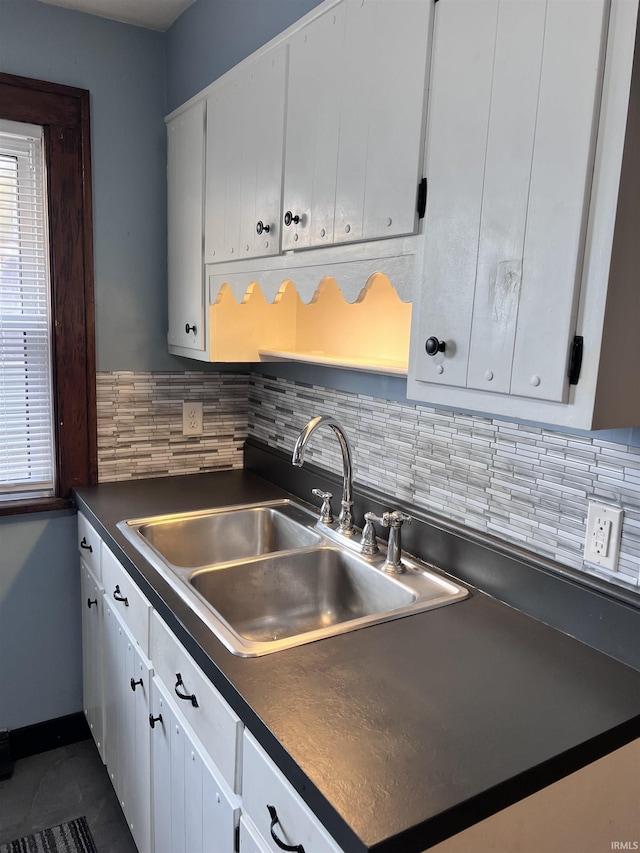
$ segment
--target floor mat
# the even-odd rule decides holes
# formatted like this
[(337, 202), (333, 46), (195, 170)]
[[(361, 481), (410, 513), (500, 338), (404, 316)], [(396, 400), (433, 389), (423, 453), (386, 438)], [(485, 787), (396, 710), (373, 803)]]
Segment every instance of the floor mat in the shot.
[(0, 845), (0, 853), (98, 853), (92, 837), (85, 816), (76, 819), (24, 837), (5, 844)]

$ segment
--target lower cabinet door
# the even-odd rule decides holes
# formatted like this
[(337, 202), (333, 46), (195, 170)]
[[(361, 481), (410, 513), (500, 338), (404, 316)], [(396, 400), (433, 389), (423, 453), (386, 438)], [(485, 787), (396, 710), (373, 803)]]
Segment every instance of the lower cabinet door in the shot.
[(83, 671), (83, 705), (86, 718), (101, 758), (105, 762), (104, 741), (104, 704), (103, 681), (103, 587), (82, 559), (81, 564), (81, 583)]
[(239, 803), (196, 736), (185, 722), (161, 680), (156, 675), (152, 683), (151, 719), (153, 723), (152, 736), (152, 790), (154, 853), (234, 853), (236, 828), (239, 820)]
[(106, 708), (106, 761), (109, 774), (139, 853), (151, 853), (150, 779), (151, 775), (150, 753), (149, 700), (152, 672), (151, 665), (121, 619), (107, 595), (104, 610), (104, 625), (105, 647), (104, 664)]

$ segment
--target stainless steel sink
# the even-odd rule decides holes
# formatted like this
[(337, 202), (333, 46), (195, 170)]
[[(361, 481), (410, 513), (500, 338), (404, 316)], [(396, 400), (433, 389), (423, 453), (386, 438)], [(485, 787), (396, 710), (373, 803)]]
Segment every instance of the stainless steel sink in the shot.
[(125, 522), (132, 533), (134, 544), (141, 540), (148, 545), (171, 566), (193, 568), (240, 560), (251, 557), (320, 543), (321, 537), (308, 524), (314, 520), (310, 514), (286, 500), (270, 504), (175, 515)]
[(380, 572), (373, 571), (367, 563), (351, 554), (333, 547), (326, 546), (292, 553), (279, 554), (226, 568), (201, 570), (191, 575), (189, 582), (206, 602), (245, 640), (263, 643), (332, 628), (342, 623), (392, 611), (409, 606), (416, 601), (417, 595)]
[(469, 595), (467, 590), (422, 562), (405, 554), (402, 560), (407, 570), (402, 574), (384, 573), (384, 546), (376, 556), (360, 555), (358, 539), (345, 536), (317, 521), (314, 513), (286, 499), (257, 505), (225, 508), (196, 513), (122, 521), (117, 527), (234, 654), (247, 657), (260, 656), (452, 603)]

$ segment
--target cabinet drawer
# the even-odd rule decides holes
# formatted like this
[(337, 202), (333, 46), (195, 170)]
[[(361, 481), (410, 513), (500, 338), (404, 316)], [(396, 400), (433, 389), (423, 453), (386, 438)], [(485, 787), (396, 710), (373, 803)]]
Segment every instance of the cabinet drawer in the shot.
[[(239, 719), (202, 671), (188, 654), (161, 618), (154, 611), (151, 622), (151, 655), (156, 673), (176, 700), (185, 719), (192, 728), (224, 779), (235, 793), (240, 791), (240, 759), (243, 726)], [(181, 694), (187, 697), (195, 696), (196, 706), (189, 698), (181, 700), (177, 698)]]
[(149, 636), (150, 604), (110, 550), (102, 542), (102, 564), (103, 584), (105, 593), (109, 596), (115, 610), (121, 617), (145, 655), (149, 658)]
[(101, 580), (101, 551), (100, 547), (101, 541), (99, 536), (83, 515), (78, 512), (78, 547), (82, 558), (93, 573), (97, 580)]
[(277, 845), (271, 835), (272, 816), (268, 806), (276, 810), (278, 821), (274, 826), (274, 832), (285, 845), (301, 845), (306, 853), (340, 853), (340, 849), (313, 813), (258, 744), (251, 734), (245, 731), (243, 749), (243, 808), (260, 835), (265, 849), (276, 853), (283, 848)]
[(245, 816), (240, 817), (239, 836), (239, 853), (269, 853), (269, 849), (252, 824)]

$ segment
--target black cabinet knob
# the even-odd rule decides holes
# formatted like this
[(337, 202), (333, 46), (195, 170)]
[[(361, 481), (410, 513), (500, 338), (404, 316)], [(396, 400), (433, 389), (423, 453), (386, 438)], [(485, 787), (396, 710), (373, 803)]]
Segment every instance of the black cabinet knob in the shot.
[(284, 215), (284, 224), (289, 227), (292, 223), (297, 225), (300, 221), (300, 215), (293, 215), (291, 211), (287, 211)]
[(197, 330), (197, 328), (195, 324), (193, 325), (189, 325), (188, 322), (185, 326), (185, 331), (188, 335), (191, 331), (195, 334)]
[(425, 347), (426, 353), (430, 356), (435, 356), (439, 352), (445, 352), (445, 341), (440, 341), (436, 336), (431, 336), (426, 340)]
[(156, 722), (160, 722), (162, 725), (163, 719), (162, 721), (162, 716), (163, 715), (159, 714), (155, 718), (151, 712), (149, 715), (149, 722), (151, 729), (155, 728), (155, 726)]
[(266, 226), (262, 221), (258, 221), (256, 228), (257, 235), (261, 235), (263, 232), (268, 233), (270, 232), (270, 227), (267, 223)]

